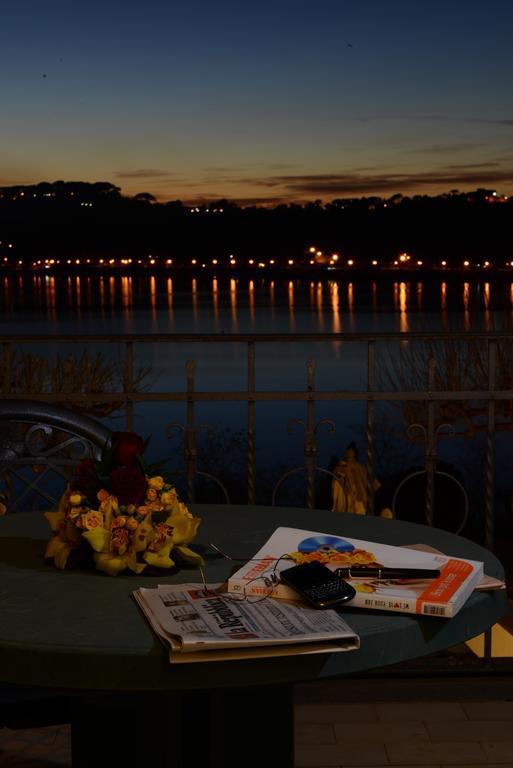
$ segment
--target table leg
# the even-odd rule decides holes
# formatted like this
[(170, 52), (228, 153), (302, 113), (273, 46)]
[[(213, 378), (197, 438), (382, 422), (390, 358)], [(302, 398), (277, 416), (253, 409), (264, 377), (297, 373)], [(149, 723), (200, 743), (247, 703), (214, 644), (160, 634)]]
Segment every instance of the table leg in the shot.
[(94, 694), (76, 700), (72, 717), (72, 768), (91, 768), (122, 764), (124, 768), (140, 768), (145, 765), (155, 768), (222, 768), (260, 768), (269, 763), (285, 768), (294, 768), (294, 723), (293, 690), (291, 686), (242, 688), (181, 693), (153, 694), (126, 693), (120, 694)]

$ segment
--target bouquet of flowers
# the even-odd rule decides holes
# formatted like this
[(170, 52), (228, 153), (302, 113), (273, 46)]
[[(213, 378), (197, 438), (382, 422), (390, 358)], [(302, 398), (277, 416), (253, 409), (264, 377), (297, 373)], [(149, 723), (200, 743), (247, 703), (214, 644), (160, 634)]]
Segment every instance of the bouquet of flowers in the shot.
[(56, 510), (45, 513), (54, 534), (47, 546), (45, 557), (53, 559), (55, 565), (63, 570), (83, 563), (92, 554), (96, 568), (110, 575), (115, 575), (127, 569), (138, 574), (148, 568), (167, 569), (184, 564), (195, 566), (203, 564), (202, 557), (187, 546), (195, 536), (200, 522), (179, 499), (173, 486), (160, 474), (162, 464), (147, 465), (144, 458), (145, 444), (140, 436), (132, 432), (113, 432), (110, 448), (105, 449), (100, 460), (87, 459), (77, 467), (76, 478), (68, 486), (60, 500)]

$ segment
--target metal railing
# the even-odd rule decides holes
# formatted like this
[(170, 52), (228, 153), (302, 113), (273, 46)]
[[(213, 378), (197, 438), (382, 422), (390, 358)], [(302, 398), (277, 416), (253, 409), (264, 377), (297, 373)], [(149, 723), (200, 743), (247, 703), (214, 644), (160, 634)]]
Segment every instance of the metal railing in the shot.
[[(365, 427), (367, 486), (367, 513), (374, 514), (374, 443), (375, 407), (378, 402), (397, 403), (412, 402), (425, 404), (425, 424), (410, 427), (422, 430), (425, 448), (424, 459), (426, 474), (425, 516), (427, 524), (433, 524), (435, 478), (437, 455), (437, 442), (442, 428), (451, 428), (436, 422), (437, 405), (444, 402), (480, 401), (486, 405), (485, 545), (492, 550), (494, 534), (494, 491), (496, 411), (497, 403), (513, 401), (513, 388), (497, 388), (497, 344), (513, 344), (513, 333), (392, 333), (296, 334), (292, 335), (266, 334), (181, 334), (37, 336), (12, 335), (0, 337), (3, 351), (0, 375), (0, 397), (9, 399), (30, 397), (80, 408), (86, 404), (103, 403), (124, 410), (126, 429), (134, 428), (134, 411), (137, 403), (186, 403), (186, 422), (179, 426), (183, 430), (185, 467), (189, 500), (194, 501), (194, 483), (199, 471), (198, 466), (196, 407), (202, 403), (246, 403), (245, 430), (247, 441), (246, 488), (248, 504), (255, 503), (257, 478), (255, 461), (256, 441), (256, 403), (304, 402), (306, 409), (306, 419), (293, 419), (304, 426), (304, 465), (307, 505), (315, 508), (315, 475), (322, 470), (317, 464), (319, 429), (323, 424), (331, 428), (330, 420), (323, 419), (317, 423), (315, 417), (315, 403), (364, 402), (366, 410)], [(65, 341), (80, 347), (110, 344), (123, 345), (122, 391), (104, 392), (80, 391), (19, 391), (19, 382), (13, 381), (13, 360), (16, 352), (37, 342), (37, 350), (57, 348)], [(246, 346), (246, 388), (235, 391), (197, 391), (196, 366), (195, 360), (187, 360), (185, 367), (185, 386), (169, 391), (142, 391), (135, 386), (137, 350), (143, 346), (154, 344), (242, 344)], [(427, 362), (426, 389), (383, 388), (376, 375), (376, 346), (384, 343), (417, 344), (472, 342), (486, 346), (486, 387), (466, 390), (438, 389), (434, 378), (438, 362), (432, 355)], [(318, 389), (315, 382), (316, 364), (312, 353), (318, 343), (366, 344), (366, 387), (362, 389)], [(256, 346), (279, 344), (308, 345), (309, 355), (305, 361), (306, 373), (303, 390), (293, 390), (276, 387), (271, 390), (258, 390), (256, 384)], [(296, 466), (289, 474), (301, 469)]]

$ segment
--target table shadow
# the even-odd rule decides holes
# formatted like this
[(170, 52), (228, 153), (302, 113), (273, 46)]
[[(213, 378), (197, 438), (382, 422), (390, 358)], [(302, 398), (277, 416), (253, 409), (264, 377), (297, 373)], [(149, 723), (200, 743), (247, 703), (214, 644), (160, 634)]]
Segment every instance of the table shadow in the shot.
[(48, 570), (48, 564), (44, 557), (47, 541), (20, 536), (18, 537), (4, 537), (0, 538), (0, 563), (23, 570), (42, 571)]

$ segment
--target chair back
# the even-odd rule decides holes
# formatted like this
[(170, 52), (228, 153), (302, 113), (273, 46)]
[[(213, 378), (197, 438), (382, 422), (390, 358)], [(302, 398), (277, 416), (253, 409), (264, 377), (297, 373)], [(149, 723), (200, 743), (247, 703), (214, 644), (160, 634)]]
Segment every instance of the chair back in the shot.
[(110, 443), (111, 434), (110, 430), (90, 417), (74, 412), (67, 408), (49, 403), (30, 400), (0, 400), (0, 488), (4, 497), (8, 512), (22, 510), (47, 509), (54, 505), (62, 493), (76, 466), (85, 458), (99, 458), (103, 448)]

